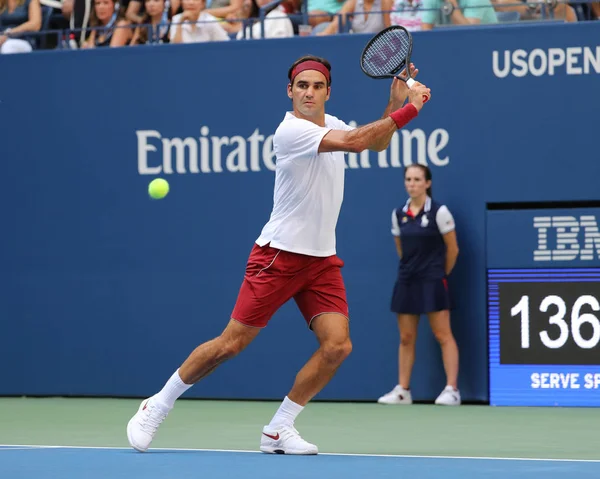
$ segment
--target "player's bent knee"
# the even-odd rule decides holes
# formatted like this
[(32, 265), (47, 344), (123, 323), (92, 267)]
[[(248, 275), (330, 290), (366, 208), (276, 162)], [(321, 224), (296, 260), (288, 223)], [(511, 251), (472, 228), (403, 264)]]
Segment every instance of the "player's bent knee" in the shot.
[(330, 342), (323, 344), (321, 348), (322, 350), (323, 356), (328, 363), (336, 364), (340, 364), (349, 356), (352, 351), (352, 344), (349, 338), (345, 340), (340, 342)]
[(244, 350), (248, 343), (244, 338), (236, 337), (231, 337), (227, 338), (222, 336), (219, 338), (218, 357), (219, 362), (228, 360), (233, 358), (237, 355)]

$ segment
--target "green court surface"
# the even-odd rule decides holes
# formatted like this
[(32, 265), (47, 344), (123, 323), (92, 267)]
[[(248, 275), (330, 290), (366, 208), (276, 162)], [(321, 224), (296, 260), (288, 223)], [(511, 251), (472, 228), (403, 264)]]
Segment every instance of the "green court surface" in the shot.
[[(467, 457), (562, 459), (600, 459), (600, 408), (500, 408), (485, 406), (444, 407), (431, 405), (385, 406), (372, 403), (347, 403), (313, 402), (308, 405), (296, 421), (296, 427), (305, 438), (319, 446), (320, 452), (332, 453)], [(141, 401), (128, 399), (66, 398), (0, 398), (0, 445), (43, 445), (109, 447), (128, 447), (125, 431), (127, 423)], [(257, 451), (263, 425), (268, 423), (280, 402), (213, 401), (188, 399), (179, 401), (162, 426), (153, 444), (157, 448), (177, 448)]]

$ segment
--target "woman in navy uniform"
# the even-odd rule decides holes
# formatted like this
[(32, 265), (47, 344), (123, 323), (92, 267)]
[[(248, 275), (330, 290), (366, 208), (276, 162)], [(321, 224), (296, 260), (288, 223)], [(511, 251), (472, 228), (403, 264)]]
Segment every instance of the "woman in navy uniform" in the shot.
[(414, 361), (417, 330), (420, 314), (427, 314), (433, 333), (440, 344), (448, 384), (434, 402), (441, 405), (460, 405), (461, 401), (457, 387), (458, 365), (458, 349), (450, 327), (450, 300), (446, 278), (454, 267), (458, 254), (458, 248), (453, 217), (446, 206), (431, 199), (431, 173), (428, 167), (421, 165), (412, 165), (405, 169), (405, 187), (410, 197), (404, 207), (394, 209), (392, 216), (392, 232), (400, 260), (397, 280), (394, 287), (391, 308), (397, 315), (400, 334), (399, 359), (399, 382), (392, 391), (379, 398), (378, 402), (382, 404), (411, 404), (410, 379)]

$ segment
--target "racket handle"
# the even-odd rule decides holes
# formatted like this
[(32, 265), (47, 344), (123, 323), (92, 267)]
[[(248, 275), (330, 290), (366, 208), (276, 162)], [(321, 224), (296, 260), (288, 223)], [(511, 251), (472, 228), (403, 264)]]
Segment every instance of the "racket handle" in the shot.
[[(406, 80), (406, 82), (409, 88), (412, 88), (415, 83), (416, 83), (414, 79), (410, 78)], [(423, 95), (423, 101), (424, 103), (428, 101), (428, 97), (425, 95)]]

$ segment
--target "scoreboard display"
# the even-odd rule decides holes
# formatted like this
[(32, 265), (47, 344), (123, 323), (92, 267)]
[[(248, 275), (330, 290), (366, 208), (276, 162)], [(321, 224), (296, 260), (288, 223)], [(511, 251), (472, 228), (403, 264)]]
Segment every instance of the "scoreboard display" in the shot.
[[(576, 214), (543, 210), (539, 211), (488, 211), (488, 234), (496, 235), (494, 239), (488, 238), (487, 305), (490, 400), (490, 405), (539, 406), (600, 406), (600, 235), (597, 228), (585, 237), (586, 230), (577, 225), (568, 229), (558, 225), (554, 233), (548, 225), (541, 234), (535, 224), (553, 225), (553, 218), (575, 218), (580, 225), (582, 215), (586, 223), (592, 223), (591, 214)], [(503, 232), (526, 231), (527, 225), (535, 234), (519, 234), (520, 241), (503, 241), (497, 236)], [(570, 248), (560, 248), (561, 243), (553, 235), (570, 232)], [(599, 239), (597, 243), (588, 241), (590, 237)]]

